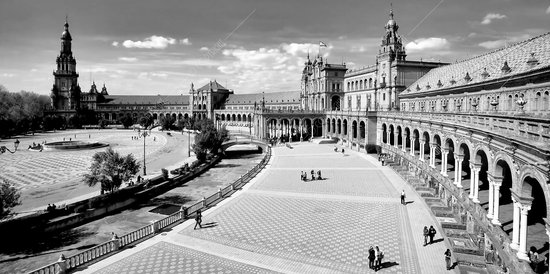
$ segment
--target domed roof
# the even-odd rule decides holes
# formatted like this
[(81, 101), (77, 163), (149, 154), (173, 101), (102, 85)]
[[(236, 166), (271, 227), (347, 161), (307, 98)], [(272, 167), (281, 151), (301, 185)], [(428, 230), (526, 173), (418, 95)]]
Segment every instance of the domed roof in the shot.
[(70, 34), (68, 29), (69, 25), (67, 21), (65, 21), (64, 28), (65, 28), (61, 36), (61, 39), (66, 40), (72, 40), (72, 38)]

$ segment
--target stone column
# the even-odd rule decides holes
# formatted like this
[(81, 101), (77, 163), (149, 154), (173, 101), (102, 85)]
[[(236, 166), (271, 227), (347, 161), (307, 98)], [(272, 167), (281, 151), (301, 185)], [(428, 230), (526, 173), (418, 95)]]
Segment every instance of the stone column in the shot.
[(415, 145), (417, 138), (413, 137), (412, 139), (411, 137), (411, 148), (410, 155), (413, 156), (415, 155)]
[(493, 178), (494, 182), (493, 188), (494, 198), (493, 203), (494, 207), (493, 214), (493, 218), (491, 222), (495, 225), (499, 225), (500, 226), (501, 224), (498, 218), (499, 218), (499, 209), (500, 191), (500, 187), (502, 184), (502, 177), (496, 177), (498, 178)]
[(520, 217), (520, 206), (521, 206), (517, 200), (513, 197), (512, 197), (514, 209), (513, 210), (513, 226), (512, 237), (512, 241), (510, 245), (511, 248), (517, 250), (519, 247)]
[(447, 158), (449, 151), (447, 148), (443, 148), (442, 151), (442, 159), (441, 170), (441, 174), (445, 177), (447, 177), (448, 176), (447, 171)]
[(430, 146), (430, 166), (433, 168), (435, 168), (435, 149), (437, 145), (436, 143), (432, 143)]
[(424, 156), (425, 143), (425, 139), (421, 139), (420, 143), (419, 160), (423, 162), (425, 161)]
[(303, 141), (302, 128), (302, 120), (299, 120), (299, 126), (298, 126), (300, 134), (300, 142)]
[(407, 135), (404, 134), (406, 133), (402, 131), (401, 134), (401, 150), (403, 150), (403, 152), (407, 152)]
[(494, 203), (494, 193), (493, 182), (491, 178), (489, 181), (489, 196), (488, 194), (489, 200), (489, 204), (487, 217), (490, 219), (494, 218), (493, 217)]
[(462, 188), (462, 164), (464, 159), (464, 155), (458, 154), (460, 155), (456, 155), (455, 160), (455, 182), (458, 188)]
[(394, 147), (397, 148), (398, 148), (398, 134), (396, 131), (394, 134)]
[(529, 259), (526, 251), (527, 231), (527, 223), (528, 211), (531, 209), (531, 205), (521, 205), (521, 218), (520, 231), (519, 248), (517, 254), (518, 258), (520, 259), (529, 261)]

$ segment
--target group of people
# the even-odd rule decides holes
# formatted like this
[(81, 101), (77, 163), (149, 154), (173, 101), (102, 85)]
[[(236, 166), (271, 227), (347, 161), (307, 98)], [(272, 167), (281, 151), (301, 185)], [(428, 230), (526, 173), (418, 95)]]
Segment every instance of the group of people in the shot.
[[(336, 147), (334, 147), (334, 152), (338, 152), (340, 150)], [(344, 156), (345, 151), (343, 147), (341, 150), (342, 155), (343, 154)]]
[[(311, 180), (322, 180), (321, 172), (319, 169), (317, 172), (317, 179), (315, 176), (315, 171), (313, 170), (311, 170)], [(307, 172), (303, 171), (301, 173), (301, 180), (303, 181), (307, 181), (308, 179), (308, 177)]]
[[(423, 232), (424, 242), (424, 246), (428, 245), (433, 243), (433, 240), (437, 232), (436, 231), (432, 224), (429, 228), (426, 226), (424, 227)], [(428, 240), (429, 238), (429, 242)]]
[(377, 245), (374, 249), (371, 245), (368, 251), (369, 268), (374, 270), (377, 271), (381, 269), (382, 267), (382, 260), (384, 256), (384, 254)]

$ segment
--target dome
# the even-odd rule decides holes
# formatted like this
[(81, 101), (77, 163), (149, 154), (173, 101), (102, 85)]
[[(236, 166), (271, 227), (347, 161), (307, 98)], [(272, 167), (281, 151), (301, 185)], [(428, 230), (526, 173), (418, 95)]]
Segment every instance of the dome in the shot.
[(69, 25), (67, 21), (66, 20), (64, 26), (65, 28), (61, 36), (61, 39), (66, 40), (72, 40), (72, 38), (70, 34), (68, 29)]
[(394, 27), (396, 24), (396, 22), (393, 18), (389, 20), (386, 25), (388, 27)]

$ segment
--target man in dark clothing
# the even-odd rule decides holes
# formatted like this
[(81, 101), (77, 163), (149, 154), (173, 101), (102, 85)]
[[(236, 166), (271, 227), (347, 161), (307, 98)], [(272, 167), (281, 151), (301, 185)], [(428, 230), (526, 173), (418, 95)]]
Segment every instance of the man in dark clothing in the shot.
[(371, 245), (368, 251), (369, 268), (372, 269), (374, 269), (375, 253), (374, 249)]
[(315, 174), (314, 170), (311, 170), (311, 174), (312, 180), (315, 180)]
[(436, 231), (434, 227), (432, 226), (430, 226), (429, 230), (430, 244), (434, 243), (433, 242), (433, 238), (435, 237)]
[(202, 220), (202, 215), (200, 210), (198, 210), (196, 214), (195, 219), (196, 223), (194, 227), (194, 231), (196, 228), (198, 224), (199, 228), (202, 228), (202, 224), (201, 226)]

